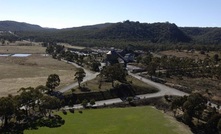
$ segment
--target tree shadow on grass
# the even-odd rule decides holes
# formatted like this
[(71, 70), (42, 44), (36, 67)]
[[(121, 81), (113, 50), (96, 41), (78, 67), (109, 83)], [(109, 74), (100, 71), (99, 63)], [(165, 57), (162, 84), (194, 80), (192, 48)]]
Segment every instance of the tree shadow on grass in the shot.
[(55, 116), (46, 117), (42, 117), (40, 118), (35, 116), (29, 117), (23, 120), (22, 122), (18, 123), (16, 122), (8, 124), (8, 127), (6, 127), (0, 128), (0, 134), (23, 134), (24, 130), (36, 130), (40, 127), (47, 127), (52, 128), (59, 127), (65, 124), (65, 120), (64, 120), (58, 115), (53, 115)]

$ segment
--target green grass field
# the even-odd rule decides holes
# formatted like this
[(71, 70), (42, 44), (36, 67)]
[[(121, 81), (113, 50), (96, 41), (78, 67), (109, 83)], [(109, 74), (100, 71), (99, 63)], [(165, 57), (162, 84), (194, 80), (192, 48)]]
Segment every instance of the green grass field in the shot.
[(144, 107), (122, 108), (104, 109), (84, 110), (82, 114), (78, 113), (76, 110), (74, 114), (73, 113), (69, 113), (66, 115), (59, 113), (65, 121), (64, 125), (58, 128), (51, 128), (43, 127), (36, 130), (28, 130), (23, 133), (28, 134), (182, 134), (187, 134), (192, 133), (181, 124), (170, 117), (164, 114), (160, 111), (148, 106), (149, 107)]

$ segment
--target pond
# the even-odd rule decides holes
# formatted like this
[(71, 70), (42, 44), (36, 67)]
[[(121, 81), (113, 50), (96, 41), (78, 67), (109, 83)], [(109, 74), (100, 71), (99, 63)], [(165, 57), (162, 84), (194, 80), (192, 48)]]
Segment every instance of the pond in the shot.
[(0, 57), (3, 57), (10, 56), (10, 54), (0, 54)]
[(31, 55), (32, 54), (13, 54), (12, 57), (27, 57)]

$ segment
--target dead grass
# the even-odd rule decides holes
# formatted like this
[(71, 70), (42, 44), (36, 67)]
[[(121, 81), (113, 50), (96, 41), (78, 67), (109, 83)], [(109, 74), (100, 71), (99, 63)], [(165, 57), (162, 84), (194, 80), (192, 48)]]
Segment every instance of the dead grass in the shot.
[(64, 48), (69, 48), (80, 49), (84, 49), (86, 47), (77, 46), (73, 46), (69, 44), (65, 43), (58, 43), (58, 45), (62, 45), (66, 47)]
[(191, 52), (183, 51), (180, 52), (175, 50), (169, 50), (165, 51), (159, 52), (160, 54), (170, 56), (182, 57), (186, 57), (194, 59), (204, 59), (208, 56), (211, 57), (215, 55), (215, 54), (219, 54), (219, 56), (221, 56), (219, 52), (212, 51), (204, 54), (200, 54), (200, 52), (198, 51)]
[(1, 43), (0, 48), (0, 53), (14, 54), (17, 53), (27, 53), (32, 54), (41, 53), (41, 54), (45, 53), (46, 48), (41, 46), (41, 42), (37, 42), (21, 41), (17, 41), (12, 43), (7, 42), (7, 43), (3, 45)]
[(180, 79), (176, 77), (171, 77), (173, 78), (167, 79), (167, 82), (175, 84), (177, 84), (185, 86), (192, 90), (192, 92), (199, 92), (203, 94), (204, 96), (208, 97), (208, 98), (221, 103), (221, 84), (220, 80), (213, 79), (209, 78), (194, 78), (182, 77), (182, 79)]
[(31, 56), (23, 58), (11, 57), (0, 57), (0, 68), (1, 72), (0, 79), (0, 83), (1, 87), (0, 92), (0, 96), (4, 96), (9, 94), (16, 94), (18, 90), (22, 87), (28, 87), (30, 86), (35, 87), (39, 85), (45, 85), (48, 75), (53, 74), (55, 73), (59, 75), (61, 82), (60, 86), (68, 85), (74, 81), (75, 67), (72, 65), (57, 60), (50, 57), (43, 56), (39, 54), (34, 54)]

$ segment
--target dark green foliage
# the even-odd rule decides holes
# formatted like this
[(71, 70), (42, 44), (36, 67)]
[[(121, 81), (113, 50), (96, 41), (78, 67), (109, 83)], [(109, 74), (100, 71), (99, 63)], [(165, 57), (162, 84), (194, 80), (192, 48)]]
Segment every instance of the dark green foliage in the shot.
[[(210, 50), (216, 50), (221, 47), (216, 45), (221, 43), (220, 37), (221, 32), (220, 28), (200, 28), (178, 27), (174, 24), (168, 23), (155, 23), (151, 24), (147, 23), (142, 23), (130, 21), (125, 21), (122, 23), (111, 23), (80, 27), (74, 28), (70, 28), (58, 30), (59, 29), (53, 29), (41, 28), (40, 26), (32, 25), (24, 23), (10, 22), (0, 22), (0, 30), (7, 31), (14, 31), (17, 36), (15, 36), (12, 34), (5, 34), (0, 36), (0, 38), (9, 40), (24, 39), (28, 39), (43, 42), (64, 42), (72, 44), (77, 44), (88, 47), (93, 46), (97, 46), (108, 47), (113, 46), (119, 48), (123, 48), (129, 44), (134, 45), (137, 49), (158, 50), (163, 50), (175, 48), (186, 49), (189, 47), (194, 48), (201, 51), (203, 47)], [(210, 45), (206, 47), (202, 45)], [(7, 27), (6, 28), (5, 23), (7, 23)]]
[(81, 104), (84, 108), (86, 108), (88, 104), (88, 100), (84, 99)]
[(215, 114), (207, 121), (206, 128), (206, 132), (209, 133), (214, 134), (218, 132), (219, 130), (218, 125), (219, 127), (219, 120), (221, 120), (221, 115), (219, 114)]
[(75, 74), (75, 78), (78, 82), (79, 88), (81, 88), (81, 85), (80, 84), (83, 80), (86, 75), (86, 74), (83, 68), (78, 68), (76, 73)]
[(95, 103), (95, 99), (91, 99), (90, 101), (90, 105), (94, 105)]
[(49, 88), (49, 92), (53, 91), (56, 87), (60, 85), (60, 79), (58, 75), (56, 74), (53, 74), (49, 75), (46, 83), (46, 87)]
[(221, 133), (221, 117), (220, 119), (217, 126), (219, 133)]
[(8, 96), (10, 97), (4, 97), (0, 98), (0, 118), (1, 116), (3, 120), (4, 118), (4, 122), (2, 122), (3, 127), (8, 128), (8, 123), (15, 111), (15, 103), (12, 97)]
[(91, 63), (91, 69), (94, 71), (99, 72), (99, 66), (101, 66), (100, 62), (95, 61)]
[(113, 64), (115, 65), (107, 66), (101, 70), (101, 75), (106, 77), (106, 78), (112, 82), (112, 87), (114, 87), (114, 81), (118, 80), (119, 81), (123, 83), (127, 82), (126, 81), (126, 77), (127, 73), (126, 70), (121, 66), (123, 65), (117, 64)]

